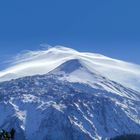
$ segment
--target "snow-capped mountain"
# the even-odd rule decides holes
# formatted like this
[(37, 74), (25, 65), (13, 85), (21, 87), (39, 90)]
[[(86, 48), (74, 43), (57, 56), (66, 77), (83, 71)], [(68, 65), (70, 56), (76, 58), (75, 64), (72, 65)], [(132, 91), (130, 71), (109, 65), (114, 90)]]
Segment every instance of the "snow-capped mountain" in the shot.
[(18, 57), (12, 66), (0, 72), (0, 129), (11, 129), (13, 126), (16, 130), (16, 140), (84, 140), (99, 140), (109, 138), (126, 133), (136, 133), (140, 134), (140, 87), (138, 86), (140, 83), (140, 66), (109, 58), (98, 54), (77, 52), (75, 50), (63, 47), (57, 47), (46, 50), (34, 52), (29, 52)]

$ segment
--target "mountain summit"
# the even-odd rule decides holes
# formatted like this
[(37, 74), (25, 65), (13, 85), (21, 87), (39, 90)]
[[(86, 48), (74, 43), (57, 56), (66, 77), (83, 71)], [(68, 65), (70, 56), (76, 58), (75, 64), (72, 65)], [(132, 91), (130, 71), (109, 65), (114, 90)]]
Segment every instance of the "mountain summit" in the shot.
[(135, 90), (140, 91), (140, 66), (122, 61), (110, 58), (99, 54), (83, 52), (79, 52), (73, 49), (60, 46), (57, 46), (53, 48), (49, 48), (48, 50), (32, 51), (19, 55), (14, 59), (10, 67), (2, 71), (0, 71), (0, 81), (9, 81), (9, 80), (23, 77), (27, 76), (31, 76), (39, 74), (46, 74), (51, 71), (55, 69), (62, 64), (68, 61), (73, 60), (77, 60), (90, 70), (91, 72), (95, 72), (95, 71), (108, 78), (119, 83), (131, 88)]
[(75, 51), (75, 50), (63, 47), (57, 47), (46, 50), (26, 53), (19, 56), (18, 57), (12, 66), (0, 72), (0, 125), (0, 129), (10, 130), (13, 127), (16, 131), (15, 140), (82, 140), (104, 140), (119, 135), (130, 133), (140, 133), (140, 94), (139, 89), (140, 67), (136, 65), (106, 57), (102, 55)]
[(78, 59), (72, 59), (70, 60), (69, 60), (65, 62), (51, 72), (54, 72), (52, 73), (57, 72), (63, 72), (67, 74), (68, 72), (70, 74), (71, 73), (78, 69), (84, 68), (83, 67), (81, 63)]

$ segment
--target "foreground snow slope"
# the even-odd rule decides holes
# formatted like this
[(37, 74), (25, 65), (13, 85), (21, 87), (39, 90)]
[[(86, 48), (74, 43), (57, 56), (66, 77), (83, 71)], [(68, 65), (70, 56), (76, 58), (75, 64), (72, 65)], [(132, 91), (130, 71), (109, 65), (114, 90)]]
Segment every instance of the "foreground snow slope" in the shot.
[[(47, 50), (37, 51), (32, 51), (18, 56), (12, 66), (0, 72), (0, 81), (6, 81), (26, 76), (30, 76), (38, 74), (46, 74), (62, 64), (63, 63), (68, 61), (69, 60), (76, 59), (80, 61), (90, 72), (101, 74), (101, 75), (106, 77), (123, 85), (129, 87), (138, 91), (140, 91), (140, 66), (133, 64), (114, 59), (98, 54), (82, 52), (78, 52), (78, 51), (72, 49), (59, 46), (57, 47), (51, 48)], [(83, 79), (83, 77), (80, 78)]]
[(140, 133), (140, 93), (127, 88), (115, 82), (109, 80), (99, 75), (93, 74), (94, 79), (91, 85), (75, 82), (66, 81), (64, 77), (68, 74), (62, 73), (64, 74), (55, 72), (55, 74), (51, 74), (38, 76), (27, 77), (19, 79), (1, 83), (0, 86), (0, 129), (11, 129), (13, 126), (16, 130), (16, 140), (73, 140), (98, 140), (112, 137), (126, 133)]

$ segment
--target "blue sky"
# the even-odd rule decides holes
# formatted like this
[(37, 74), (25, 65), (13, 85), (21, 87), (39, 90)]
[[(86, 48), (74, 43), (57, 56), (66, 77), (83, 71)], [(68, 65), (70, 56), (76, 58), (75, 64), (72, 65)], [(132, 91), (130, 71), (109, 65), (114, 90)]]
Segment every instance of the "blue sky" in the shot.
[[(46, 43), (52, 45), (62, 45), (76, 49), (82, 51), (89, 51), (94, 52), (101, 53), (108, 56), (124, 60), (135, 63), (140, 64), (140, 17), (140, 1), (138, 0), (72, 0), (11, 0), (1, 0), (0, 3), (0, 62), (7, 59), (23, 50), (32, 50), (39, 49), (39, 44)], [(1, 64), (0, 68), (2, 69), (4, 64)]]

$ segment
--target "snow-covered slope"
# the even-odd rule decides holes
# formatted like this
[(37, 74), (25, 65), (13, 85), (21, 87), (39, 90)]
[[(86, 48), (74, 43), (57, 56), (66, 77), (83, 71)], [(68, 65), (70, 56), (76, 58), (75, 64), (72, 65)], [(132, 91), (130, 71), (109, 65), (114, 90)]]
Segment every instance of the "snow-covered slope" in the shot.
[[(71, 49), (62, 47), (56, 47), (45, 51), (32, 52), (20, 56), (13, 66), (1, 72), (0, 95), (0, 129), (11, 129), (13, 126), (16, 130), (16, 136), (15, 140), (83, 140), (101, 140), (126, 133), (140, 133), (140, 94), (138, 85), (140, 81), (139, 80), (140, 75), (139, 70), (140, 70), (139, 66), (121, 61), (112, 59), (98, 54), (86, 53), (81, 53)], [(134, 78), (136, 82), (133, 82)], [(133, 89), (129, 88), (133, 86)]]
[(86, 67), (92, 72), (97, 72), (106, 77), (112, 80), (134, 89), (138, 91), (140, 91), (140, 66), (133, 64), (114, 59), (98, 54), (82, 52), (78, 52), (78, 51), (60, 46), (56, 46), (58, 47), (51, 48), (47, 50), (37, 51), (32, 51), (18, 56), (12, 65), (12, 66), (0, 72), (0, 81), (5, 81), (22, 77), (27, 76), (29, 76), (39, 74), (46, 74), (60, 65), (65, 62), (72, 59), (77, 59)]
[[(61, 72), (55, 71), (55, 74), (42, 75), (27, 77), (1, 83), (0, 86), (0, 127), (7, 130), (13, 127), (16, 129), (16, 140), (60, 140), (98, 140), (112, 137), (126, 133), (140, 133), (140, 93), (127, 88), (115, 82), (109, 80), (105, 78), (100, 75), (93, 74), (93, 81), (92, 86), (83, 83), (66, 81), (64, 78), (66, 75), (65, 70)], [(61, 69), (61, 67), (57, 69)]]

